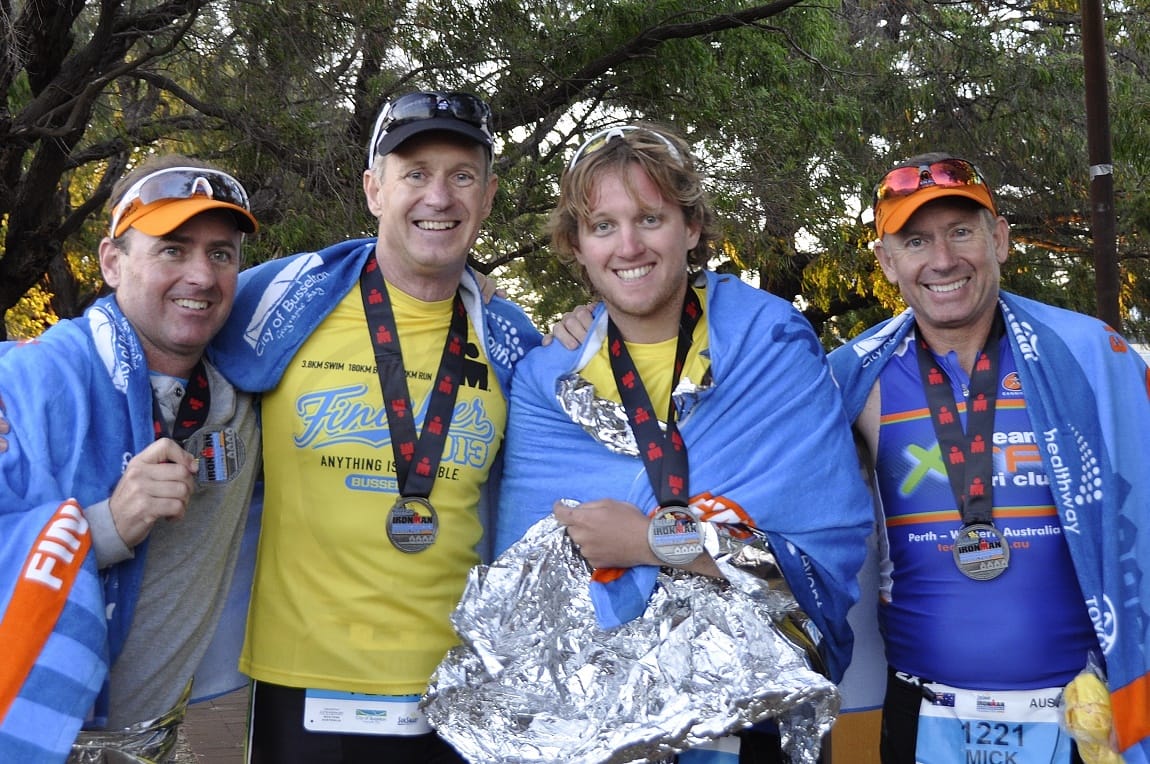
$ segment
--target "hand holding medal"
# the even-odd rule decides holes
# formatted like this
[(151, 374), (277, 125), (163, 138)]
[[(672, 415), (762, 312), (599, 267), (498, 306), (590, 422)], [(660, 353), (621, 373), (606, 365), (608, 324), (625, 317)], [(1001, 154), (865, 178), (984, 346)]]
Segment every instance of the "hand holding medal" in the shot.
[(646, 539), (647, 516), (633, 504), (610, 499), (600, 499), (571, 505), (570, 500), (557, 501), (552, 510), (558, 523), (565, 528), (568, 535), (589, 564), (596, 569), (632, 567), (650, 562)]
[(130, 459), (108, 502), (108, 506), (117, 532), (126, 546), (133, 547), (140, 543), (150, 532), (155, 522), (161, 519), (178, 520), (183, 518), (189, 500), (196, 488), (195, 476), (198, 468), (195, 459), (170, 438), (159, 438)]

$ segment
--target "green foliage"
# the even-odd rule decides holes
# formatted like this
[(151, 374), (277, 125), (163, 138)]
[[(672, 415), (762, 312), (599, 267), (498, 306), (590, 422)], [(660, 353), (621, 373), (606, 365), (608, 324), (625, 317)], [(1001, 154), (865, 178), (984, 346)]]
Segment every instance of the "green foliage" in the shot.
[[(249, 263), (373, 232), (360, 187), (367, 139), (380, 104), (391, 95), (417, 88), (466, 89), (486, 95), (494, 105), (501, 190), (474, 258), (479, 268), (494, 273), (543, 326), (587, 297), (573, 274), (550, 254), (544, 230), (565, 158), (588, 132), (613, 119), (643, 119), (670, 124), (685, 133), (705, 165), (724, 237), (713, 265), (742, 275), (789, 299), (799, 295), (830, 344), (901, 308), (896, 292), (874, 265), (867, 209), (874, 182), (894, 160), (940, 148), (975, 160), (998, 188), (1001, 211), (1010, 219), (1016, 248), (1003, 273), (1006, 288), (1094, 313), (1093, 262), (1079, 7), (1062, 1), (1016, 4), (847, 0), (840, 5), (757, 5), (727, 1), (601, 0), (575, 4), (553, 0), (335, 0), (331, 2), (203, 0), (197, 16), (171, 5), (87, 4), (72, 24), (73, 42), (51, 49), (62, 73), (89, 67), (86, 81), (67, 83), (68, 93), (96, 93), (79, 139), (52, 120), (69, 113), (86, 114), (79, 100), (39, 111), (38, 99), (57, 92), (36, 84), (19, 64), (5, 82), (7, 112), (25, 133), (3, 133), (0, 168), (11, 191), (0, 191), (1, 277), (11, 283), (17, 261), (43, 273), (55, 250), (66, 254), (73, 290), (48, 289), (67, 313), (80, 307), (100, 288), (94, 254), (106, 220), (102, 207), (111, 178), (152, 151), (176, 151), (213, 160), (231, 169), (249, 188), (262, 229), (246, 246)], [(1150, 316), (1150, 83), (1150, 2), (1138, 0), (1107, 8), (1117, 243), (1122, 275), (1120, 301), (1131, 334), (1143, 336)], [(53, 199), (41, 193), (36, 235), (9, 236), (9, 215), (46, 183), (62, 192)], [(8, 314), (9, 332), (47, 320), (46, 297), (34, 294)], [(53, 176), (33, 170), (61, 145), (68, 159)], [(0, 285), (0, 311), (16, 302)], [(158, 10), (175, 13), (162, 25), (154, 21)], [(108, 28), (132, 31), (99, 39)]]
[(50, 304), (51, 294), (38, 287), (34, 287), (25, 294), (17, 305), (7, 315), (5, 320), (9, 338), (14, 340), (29, 339), (39, 336), (44, 330), (59, 321)]

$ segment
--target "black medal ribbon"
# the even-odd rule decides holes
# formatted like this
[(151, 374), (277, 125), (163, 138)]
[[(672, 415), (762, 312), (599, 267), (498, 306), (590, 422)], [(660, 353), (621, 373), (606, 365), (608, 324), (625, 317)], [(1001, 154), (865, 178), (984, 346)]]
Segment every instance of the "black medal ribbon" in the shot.
[(451, 422), (462, 376), (467, 332), (466, 310), (457, 289), (454, 297), (451, 320), (441, 360), (431, 392), (421, 434), (416, 432), (413, 407), (408, 388), (395, 319), (384, 280), (374, 257), (369, 257), (360, 279), (361, 293), (377, 366), (391, 438), (400, 497), (428, 498), (431, 493)]
[(1003, 319), (997, 312), (992, 328), (975, 362), (970, 379), (965, 433), (960, 422), (950, 379), (931, 353), (919, 331), (917, 345), (917, 359), (929, 409), (952, 491), (964, 525), (981, 524), (993, 525), (993, 451), (992, 442), (998, 382), (999, 344), (1004, 332)]
[[(172, 439), (182, 444), (195, 432), (205, 424), (210, 410), (211, 396), (207, 373), (202, 359), (197, 362), (187, 381), (185, 392), (178, 407), (173, 426)], [(155, 440), (168, 436), (159, 404), (153, 392), (152, 402)]]
[[(617, 326), (608, 318), (608, 355), (613, 374), (648, 477), (660, 507), (687, 507), (689, 500), (689, 468), (687, 450), (676, 425), (676, 411), (673, 396), (668, 406), (666, 433), (661, 429), (649, 396)], [(702, 315), (702, 307), (694, 290), (688, 286), (683, 304), (671, 388), (673, 392), (680, 378), (693, 338), (694, 331)]]

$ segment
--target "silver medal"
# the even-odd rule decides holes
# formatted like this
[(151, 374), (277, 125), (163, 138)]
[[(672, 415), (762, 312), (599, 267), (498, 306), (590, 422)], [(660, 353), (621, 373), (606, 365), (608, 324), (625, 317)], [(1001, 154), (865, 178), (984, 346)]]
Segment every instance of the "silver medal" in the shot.
[(652, 518), (648, 526), (648, 543), (654, 555), (665, 564), (678, 567), (689, 564), (704, 551), (703, 535), (700, 523), (690, 510), (682, 507), (660, 508)]
[(202, 485), (210, 485), (223, 484), (231, 481), (238, 475), (244, 466), (246, 451), (244, 442), (235, 428), (228, 427), (214, 430), (202, 429), (194, 433), (184, 442), (183, 447), (199, 460), (196, 481)]
[(433, 507), (427, 499), (419, 497), (404, 497), (400, 496), (389, 512), (386, 521), (387, 535), (392, 544), (398, 549), (407, 553), (417, 553), (425, 550), (435, 543), (438, 531), (438, 517)]
[(1001, 575), (1009, 567), (1010, 553), (1009, 544), (998, 529), (990, 523), (971, 523), (963, 527), (955, 539), (952, 551), (956, 565), (963, 574), (972, 579), (982, 581), (991, 580)]

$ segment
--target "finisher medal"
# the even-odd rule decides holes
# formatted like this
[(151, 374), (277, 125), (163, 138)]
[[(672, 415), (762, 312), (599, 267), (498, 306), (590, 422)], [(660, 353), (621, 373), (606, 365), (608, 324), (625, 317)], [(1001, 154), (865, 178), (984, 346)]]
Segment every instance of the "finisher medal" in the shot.
[(679, 567), (692, 563), (704, 550), (704, 538), (701, 524), (691, 512), (684, 507), (662, 508), (652, 518), (648, 526), (648, 542), (651, 550), (657, 558), (667, 565)]
[(389, 512), (386, 521), (387, 535), (392, 544), (398, 549), (407, 553), (417, 553), (425, 550), (435, 543), (438, 531), (438, 520), (436, 512), (428, 500), (418, 497), (399, 497)]
[(216, 430), (198, 430), (183, 442), (184, 448), (199, 460), (196, 481), (202, 485), (210, 485), (223, 484), (231, 481), (239, 474), (244, 465), (246, 452), (244, 442), (235, 428), (228, 427)]
[(956, 565), (962, 573), (973, 580), (984, 581), (991, 580), (1001, 575), (1009, 567), (1010, 551), (1009, 545), (1000, 531), (991, 524), (981, 523), (973, 523), (964, 526), (956, 538), (953, 547), (953, 555)]

